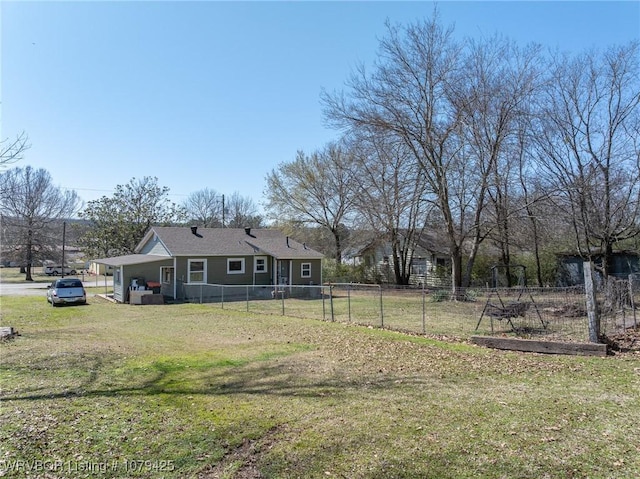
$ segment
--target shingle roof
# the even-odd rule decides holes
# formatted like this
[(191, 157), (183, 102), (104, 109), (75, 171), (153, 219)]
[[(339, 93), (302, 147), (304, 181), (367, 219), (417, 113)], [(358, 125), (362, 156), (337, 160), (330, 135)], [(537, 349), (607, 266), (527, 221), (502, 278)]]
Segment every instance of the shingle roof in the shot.
[(152, 227), (138, 247), (138, 251), (155, 234), (172, 256), (224, 256), (265, 254), (270, 255), (278, 259), (319, 259), (324, 258), (322, 254), (286, 236), (280, 231), (273, 229), (251, 229), (248, 234), (244, 228), (198, 228), (195, 235), (189, 227)]
[(170, 257), (157, 255), (137, 254), (132, 254), (130, 255), (126, 255), (108, 258), (102, 258), (93, 260), (93, 262), (115, 267), (127, 265), (148, 263), (170, 259)]

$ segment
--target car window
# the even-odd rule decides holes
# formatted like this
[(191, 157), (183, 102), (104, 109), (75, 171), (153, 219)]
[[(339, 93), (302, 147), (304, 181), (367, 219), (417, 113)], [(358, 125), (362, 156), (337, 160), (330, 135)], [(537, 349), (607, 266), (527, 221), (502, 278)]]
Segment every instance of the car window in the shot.
[(77, 280), (58, 280), (56, 288), (73, 288), (82, 287), (82, 285), (81, 281)]

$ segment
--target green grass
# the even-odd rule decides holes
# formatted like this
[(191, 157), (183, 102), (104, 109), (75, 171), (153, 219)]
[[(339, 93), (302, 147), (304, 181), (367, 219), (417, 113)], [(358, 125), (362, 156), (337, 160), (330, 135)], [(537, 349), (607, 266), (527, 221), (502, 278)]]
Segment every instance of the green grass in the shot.
[[(552, 289), (534, 293), (537, 299), (527, 296), (521, 298), (516, 289), (513, 293), (502, 292), (501, 297), (505, 304), (522, 300), (530, 305), (524, 317), (513, 318), (512, 324), (505, 320), (491, 319), (483, 310), (487, 302), (486, 292), (476, 293), (474, 298), (466, 301), (438, 300), (438, 292), (424, 294), (419, 290), (382, 290), (372, 289), (368, 291), (334, 291), (334, 297), (330, 300), (327, 293), (323, 299), (300, 299), (293, 297), (282, 300), (262, 299), (244, 300), (237, 297), (233, 300), (225, 299), (224, 304), (211, 302), (211, 307), (240, 312), (269, 315), (284, 315), (294, 317), (316, 319), (383, 328), (415, 334), (423, 334), (445, 338), (459, 338), (466, 339), (473, 335), (504, 335), (522, 338), (585, 342), (589, 341), (588, 322), (585, 311), (581, 314), (575, 314), (580, 308), (584, 309), (584, 295), (566, 295), (565, 291)], [(603, 332), (615, 331), (614, 318), (603, 320)], [(494, 295), (493, 301), (498, 302)]]
[[(25, 282), (25, 274), (19, 272), (19, 268), (8, 268), (4, 267), (0, 269), (0, 282), (5, 283), (18, 283)], [(43, 267), (36, 267), (32, 269), (32, 279), (36, 282), (42, 282), (51, 281), (52, 277), (47, 275), (43, 273)]]
[(511, 478), (640, 477), (640, 356), (631, 354), (604, 358), (547, 356), (487, 350), (462, 342), (448, 342), (348, 324), (233, 311), (213, 305), (128, 306), (91, 298), (87, 306), (52, 308), (39, 297), (1, 297), (1, 324), (16, 327), (22, 335), (0, 345), (1, 416), (0, 429), (0, 476), (26, 477), (25, 467), (49, 466), (49, 471), (32, 472), (31, 477), (131, 477), (408, 478), (474, 477)]

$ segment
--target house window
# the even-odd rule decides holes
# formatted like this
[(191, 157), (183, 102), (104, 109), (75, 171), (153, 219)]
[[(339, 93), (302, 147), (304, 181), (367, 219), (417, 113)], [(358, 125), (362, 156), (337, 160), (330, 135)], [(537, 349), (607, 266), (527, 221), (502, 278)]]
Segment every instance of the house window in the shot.
[(311, 276), (311, 263), (302, 263), (301, 266), (301, 277), (304, 278), (310, 278)]
[(255, 273), (266, 273), (267, 271), (267, 258), (263, 256), (259, 256), (261, 257), (255, 257)]
[(206, 283), (206, 259), (188, 259), (188, 283)]
[(411, 262), (411, 274), (422, 275), (426, 274), (427, 270), (427, 263), (426, 259), (422, 258), (414, 258)]
[(115, 271), (114, 269), (114, 284), (119, 285), (121, 284), (121, 273), (120, 269), (116, 269)]
[(243, 274), (245, 271), (245, 258), (227, 258), (227, 274)]
[(163, 267), (162, 270), (162, 282), (167, 284), (172, 283), (174, 270), (172, 267)]

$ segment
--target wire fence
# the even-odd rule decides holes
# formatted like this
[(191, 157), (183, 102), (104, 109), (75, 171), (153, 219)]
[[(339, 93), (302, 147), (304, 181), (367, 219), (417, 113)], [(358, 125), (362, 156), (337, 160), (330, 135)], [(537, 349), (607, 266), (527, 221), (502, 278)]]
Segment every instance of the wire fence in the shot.
[[(281, 315), (378, 327), (417, 334), (466, 338), (472, 335), (500, 335), (540, 339), (589, 342), (589, 325), (584, 287), (555, 288), (468, 289), (459, 292), (452, 301), (450, 290), (408, 288), (404, 289), (352, 283), (342, 283), (317, 286), (239, 286), (204, 284), (200, 285), (184, 284), (184, 295), (188, 302), (214, 304), (224, 309), (260, 314)], [(638, 325), (634, 298), (640, 290), (640, 280), (630, 286), (628, 280), (622, 283), (598, 289), (601, 334), (611, 335)]]

